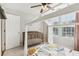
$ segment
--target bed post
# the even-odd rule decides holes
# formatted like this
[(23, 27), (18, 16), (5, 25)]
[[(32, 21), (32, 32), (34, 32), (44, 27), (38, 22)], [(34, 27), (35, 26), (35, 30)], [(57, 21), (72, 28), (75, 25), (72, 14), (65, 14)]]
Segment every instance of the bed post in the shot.
[(74, 49), (78, 51), (79, 51), (79, 12), (76, 13), (75, 26), (75, 35), (74, 44), (75, 42)]

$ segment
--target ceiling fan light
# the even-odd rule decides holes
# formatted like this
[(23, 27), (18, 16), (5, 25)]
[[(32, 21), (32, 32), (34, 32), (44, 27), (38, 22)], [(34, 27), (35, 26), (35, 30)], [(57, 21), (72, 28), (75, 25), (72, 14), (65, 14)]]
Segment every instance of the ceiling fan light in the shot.
[(47, 11), (48, 9), (47, 5), (43, 5), (45, 6), (42, 6), (43, 11)]

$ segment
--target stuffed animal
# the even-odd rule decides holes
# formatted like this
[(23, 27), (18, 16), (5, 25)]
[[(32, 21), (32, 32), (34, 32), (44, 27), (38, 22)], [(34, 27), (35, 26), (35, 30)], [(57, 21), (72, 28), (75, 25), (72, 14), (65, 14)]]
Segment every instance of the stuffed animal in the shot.
[(29, 48), (28, 51), (28, 56), (31, 56), (36, 52), (37, 48)]

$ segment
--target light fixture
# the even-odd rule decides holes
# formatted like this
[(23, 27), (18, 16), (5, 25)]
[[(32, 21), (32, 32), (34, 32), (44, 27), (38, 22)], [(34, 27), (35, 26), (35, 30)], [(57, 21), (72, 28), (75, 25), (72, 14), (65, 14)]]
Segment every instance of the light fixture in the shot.
[(42, 8), (43, 12), (48, 11), (48, 6), (46, 5), (44, 5), (40, 8)]

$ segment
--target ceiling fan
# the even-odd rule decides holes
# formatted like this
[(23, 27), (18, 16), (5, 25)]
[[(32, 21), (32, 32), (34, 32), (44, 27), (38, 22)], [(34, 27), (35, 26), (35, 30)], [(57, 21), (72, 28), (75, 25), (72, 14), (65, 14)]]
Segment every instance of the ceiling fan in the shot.
[(52, 3), (42, 3), (38, 5), (31, 6), (31, 8), (40, 7), (41, 6), (40, 14), (41, 13), (48, 11), (51, 7), (48, 5)]

